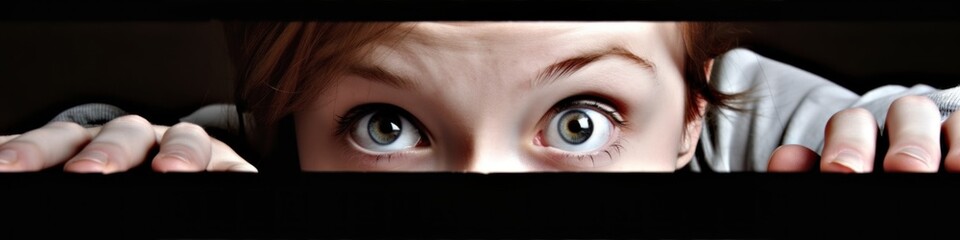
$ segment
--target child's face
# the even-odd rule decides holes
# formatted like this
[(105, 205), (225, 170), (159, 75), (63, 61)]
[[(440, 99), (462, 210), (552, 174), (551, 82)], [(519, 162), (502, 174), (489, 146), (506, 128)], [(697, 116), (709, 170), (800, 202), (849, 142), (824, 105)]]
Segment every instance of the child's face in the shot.
[(371, 54), (333, 85), (306, 110), (294, 114), (301, 165), (305, 171), (341, 170), (517, 172), (528, 171), (672, 171), (690, 161), (699, 133), (699, 121), (684, 124), (685, 88), (682, 76), (684, 48), (677, 23), (622, 22), (608, 23), (500, 23), (417, 23), (401, 40), (378, 43)]

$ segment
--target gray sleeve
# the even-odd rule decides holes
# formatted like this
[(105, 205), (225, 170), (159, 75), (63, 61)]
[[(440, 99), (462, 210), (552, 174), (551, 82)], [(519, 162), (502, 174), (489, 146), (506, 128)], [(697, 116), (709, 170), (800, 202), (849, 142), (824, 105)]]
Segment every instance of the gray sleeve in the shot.
[(246, 125), (245, 131), (249, 132), (253, 121), (248, 114), (244, 114), (244, 122), (241, 123), (236, 105), (232, 104), (212, 104), (201, 108), (187, 116), (180, 119), (180, 121), (193, 123), (205, 127), (212, 127), (225, 130), (233, 134), (240, 134), (241, 124)]
[(128, 114), (127, 112), (115, 106), (101, 103), (91, 103), (73, 107), (59, 114), (52, 119), (51, 122), (60, 121), (73, 122), (85, 127), (100, 126), (113, 119)]
[(960, 86), (948, 89), (939, 91), (926, 95), (938, 104), (939, 109), (941, 113), (941, 120), (944, 121), (955, 111), (960, 108)]
[[(720, 90), (728, 93), (745, 92), (747, 97), (740, 106), (745, 110), (741, 112), (726, 109), (713, 112), (706, 116), (699, 146), (704, 161), (712, 170), (720, 172), (765, 171), (769, 157), (775, 148), (785, 144), (800, 144), (821, 153), (826, 123), (833, 114), (850, 107), (862, 107), (874, 114), (879, 126), (883, 126), (887, 110), (890, 104), (899, 97), (911, 95), (928, 95), (938, 103), (944, 116), (960, 105), (960, 90), (939, 91), (927, 85), (917, 85), (909, 88), (901, 86), (886, 86), (875, 89), (861, 96), (821, 77), (786, 64), (766, 58), (746, 49), (735, 49), (718, 58), (715, 63), (711, 83)], [(699, 171), (703, 166), (692, 160), (692, 170)]]
[[(50, 122), (59, 121), (73, 122), (85, 127), (100, 126), (116, 118), (130, 114), (117, 106), (101, 103), (91, 103), (76, 106), (62, 112), (53, 118)], [(239, 132), (239, 127), (240, 123), (235, 105), (229, 104), (213, 104), (201, 108), (191, 114), (180, 119), (181, 122), (190, 122), (205, 127), (219, 128), (235, 134)], [(247, 123), (248, 127), (251, 124)]]

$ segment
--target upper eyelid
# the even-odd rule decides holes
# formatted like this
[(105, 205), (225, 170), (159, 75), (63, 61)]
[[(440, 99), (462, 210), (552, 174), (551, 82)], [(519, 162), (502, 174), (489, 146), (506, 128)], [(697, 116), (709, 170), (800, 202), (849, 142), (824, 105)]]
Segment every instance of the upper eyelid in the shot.
[(365, 105), (356, 106), (350, 109), (342, 115), (337, 115), (336, 128), (335, 135), (340, 136), (344, 135), (349, 132), (351, 127), (364, 115), (371, 112), (372, 104), (363, 104)]
[(609, 114), (617, 121), (621, 123), (626, 122), (621, 114), (615, 109), (611, 106), (594, 100), (588, 100), (576, 100), (570, 103), (573, 105), (583, 105), (592, 106), (597, 108)]
[(590, 99), (594, 97), (584, 96), (580, 96), (578, 97), (571, 97), (558, 103), (558, 104), (554, 106), (554, 112), (558, 113), (569, 108), (576, 106), (588, 106), (599, 110), (605, 113), (618, 123), (622, 125), (627, 123), (626, 119), (623, 116), (619, 111), (610, 104), (601, 101)]
[[(391, 111), (399, 115), (404, 118), (416, 127), (420, 131), (422, 135), (430, 133), (425, 128), (421, 121), (411, 113), (402, 107), (387, 103), (366, 103), (354, 107), (349, 110), (342, 116), (338, 116), (335, 136), (344, 136), (362, 117), (377, 111)], [(428, 141), (430, 139), (426, 136), (421, 136), (426, 137)]]
[[(364, 116), (378, 110), (393, 108), (399, 108), (389, 104), (377, 103), (370, 103), (357, 106), (350, 109), (342, 116), (338, 115), (336, 123), (336, 130), (335, 135), (340, 136), (344, 135)], [(407, 117), (406, 115), (402, 115), (403, 117)]]

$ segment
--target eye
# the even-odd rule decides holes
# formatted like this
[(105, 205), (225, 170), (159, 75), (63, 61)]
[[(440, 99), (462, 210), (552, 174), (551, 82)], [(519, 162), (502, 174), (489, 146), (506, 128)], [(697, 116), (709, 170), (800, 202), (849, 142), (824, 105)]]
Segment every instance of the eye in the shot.
[(554, 107), (556, 114), (552, 116), (544, 130), (544, 141), (546, 145), (563, 151), (582, 155), (594, 153), (606, 149), (607, 145), (611, 143), (614, 137), (617, 127), (625, 125), (625, 121), (619, 112), (609, 105), (601, 101), (582, 99), (584, 97), (574, 97), (563, 100)]
[(545, 130), (546, 141), (549, 146), (570, 152), (580, 153), (597, 151), (604, 147), (610, 140), (611, 132), (614, 130), (613, 125), (609, 119), (605, 114), (589, 108), (583, 107), (575, 107), (560, 112), (551, 119)]
[(423, 143), (420, 129), (419, 129), (410, 121), (405, 113), (400, 110), (389, 107), (379, 107), (371, 109), (369, 106), (354, 124), (352, 124), (351, 137), (358, 146), (366, 150), (378, 153), (386, 153), (395, 152), (416, 147)]

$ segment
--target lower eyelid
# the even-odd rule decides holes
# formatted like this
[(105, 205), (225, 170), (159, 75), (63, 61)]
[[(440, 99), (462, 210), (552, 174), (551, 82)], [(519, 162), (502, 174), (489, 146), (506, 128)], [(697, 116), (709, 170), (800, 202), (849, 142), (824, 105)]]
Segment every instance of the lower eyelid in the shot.
[(550, 147), (544, 147), (544, 157), (543, 161), (562, 169), (566, 168), (583, 169), (592, 169), (605, 167), (616, 163), (623, 150), (623, 145), (620, 143), (622, 139), (617, 139), (602, 149), (586, 153), (572, 153)]
[(404, 153), (400, 152), (395, 153), (379, 154), (372, 154), (374, 155), (364, 153), (360, 156), (361, 164), (368, 165), (374, 165), (378, 166), (384, 163), (388, 165), (394, 160), (394, 156), (398, 156), (396, 160), (400, 160)]
[(354, 157), (350, 158), (353, 161), (363, 169), (380, 170), (394, 170), (406, 165), (411, 159), (411, 154), (403, 151), (384, 154), (372, 154), (355, 151), (354, 153)]
[(415, 148), (387, 153), (376, 153), (360, 149), (354, 142), (349, 144), (355, 146), (349, 146), (345, 153), (349, 156), (345, 161), (353, 161), (362, 169), (378, 171), (387, 171), (408, 169), (412, 166), (420, 163), (426, 159), (429, 153), (429, 148)]
[(557, 168), (564, 169), (593, 169), (610, 165), (613, 163), (616, 157), (615, 152), (611, 152), (608, 150), (601, 150), (593, 153), (579, 154), (569, 153), (554, 149), (550, 149), (546, 154), (548, 159), (544, 159), (551, 165), (557, 166)]

